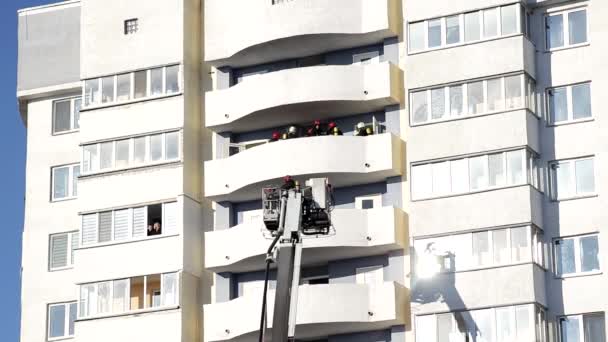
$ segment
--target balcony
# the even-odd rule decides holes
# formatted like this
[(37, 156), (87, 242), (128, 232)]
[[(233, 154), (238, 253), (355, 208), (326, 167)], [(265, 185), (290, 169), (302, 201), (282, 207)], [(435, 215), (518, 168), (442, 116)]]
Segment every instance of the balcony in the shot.
[[(507, 188), (426, 200), (411, 202), (410, 224), (412, 236), (422, 236), (456, 232), (474, 229), (525, 223), (531, 223), (543, 228), (541, 213), (543, 194), (529, 185), (521, 185)], [(505, 205), (508, 205), (508, 210), (505, 210)]]
[(400, 103), (403, 86), (402, 70), (387, 61), (379, 64), (361, 65), (342, 65), (318, 66), (290, 69), (253, 76), (230, 88), (206, 93), (206, 126), (218, 132), (226, 131), (239, 132), (279, 126), (299, 122), (309, 122), (315, 119), (322, 119), (344, 115), (382, 110), (387, 106)]
[[(406, 248), (407, 244), (407, 228), (406, 215), (402, 210), (391, 207), (367, 210), (351, 209), (337, 209), (332, 212), (332, 231), (328, 237), (308, 239), (303, 240), (304, 247), (302, 263), (305, 265), (323, 263), (333, 260), (347, 259), (372, 255), (384, 254), (390, 251)], [(225, 230), (220, 230), (206, 233), (205, 243), (206, 257), (205, 264), (207, 269), (217, 273), (226, 272), (247, 272), (261, 269), (264, 265), (265, 255), (270, 241), (265, 238), (262, 232), (262, 221), (257, 224), (244, 224)], [(234, 245), (235, 241), (246, 241), (247, 243)], [(232, 244), (233, 248), (225, 248)]]
[(255, 147), (224, 159), (219, 159), (205, 162), (205, 197), (218, 202), (225, 201), (238, 202), (260, 198), (261, 187), (279, 183), (280, 178), (286, 175), (290, 175), (302, 181), (308, 178), (321, 176), (328, 177), (331, 184), (335, 187), (349, 186), (383, 181), (387, 178), (402, 175), (405, 145), (399, 138), (388, 133), (365, 137), (345, 136), (322, 136), (279, 141)]
[(205, 2), (205, 61), (217, 66), (229, 65), (236, 66), (258, 64), (269, 61), (316, 54), (327, 51), (371, 44), (381, 42), (386, 38), (398, 36), (402, 22), (395, 14), (399, 13), (398, 0), (301, 0), (281, 2), (275, 5), (269, 0), (213, 0)]
[[(405, 324), (406, 318), (407, 292), (405, 288), (397, 283), (388, 282), (380, 285), (372, 286), (356, 284), (304, 285), (300, 286), (298, 303), (296, 335), (300, 338), (307, 338), (340, 334), (344, 333), (387, 329), (392, 326)], [(257, 341), (262, 294), (261, 290), (259, 294), (247, 295), (225, 303), (209, 304), (204, 306), (204, 341)], [(268, 313), (268, 324), (270, 328), (273, 321), (274, 291), (269, 291), (268, 298), (268, 304), (270, 309)]]
[(536, 264), (529, 263), (517, 265), (454, 273), (443, 273), (426, 280), (418, 280), (412, 291), (412, 304), (418, 314), (432, 313), (508, 305), (524, 303), (539, 303), (546, 306), (545, 279), (545, 271)]

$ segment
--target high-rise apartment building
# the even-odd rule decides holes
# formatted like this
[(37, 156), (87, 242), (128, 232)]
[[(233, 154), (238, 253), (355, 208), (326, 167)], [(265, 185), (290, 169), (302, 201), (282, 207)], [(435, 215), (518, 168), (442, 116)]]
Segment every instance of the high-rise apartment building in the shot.
[[(301, 182), (313, 177), (328, 177), (335, 191), (330, 235), (305, 238), (296, 334), (299, 341), (428, 342), (606, 342), (606, 286), (603, 227), (608, 221), (602, 209), (608, 188), (601, 171), (608, 166), (601, 97), (608, 78), (605, 49), (608, 45), (608, 5), (599, 0), (462, 0), (444, 1), (410, 0), (85, 0), (64, 2), (19, 11), (18, 96), (21, 114), (28, 131), (22, 298), (22, 342), (55, 341), (258, 341), (266, 250), (270, 243), (261, 219), (261, 187), (279, 184), (286, 174)], [(271, 271), (269, 304), (272, 308), (276, 274)], [(311, 126), (321, 120), (321, 135)]]

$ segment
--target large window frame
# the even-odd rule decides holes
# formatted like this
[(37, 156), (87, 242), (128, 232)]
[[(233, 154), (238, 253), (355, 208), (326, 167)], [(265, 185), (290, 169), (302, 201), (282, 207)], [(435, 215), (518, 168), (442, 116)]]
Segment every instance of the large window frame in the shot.
[[(591, 81), (577, 83), (553, 87), (547, 88), (546, 91), (546, 111), (548, 115), (547, 119), (549, 126), (554, 126), (566, 124), (590, 121), (594, 119), (592, 103), (591, 102)], [(589, 115), (581, 118), (574, 118), (575, 113), (574, 106), (575, 99), (574, 96), (573, 88), (587, 85), (589, 94)], [(565, 92), (566, 108), (566, 118), (562, 120), (557, 121), (555, 117), (554, 105), (552, 100), (555, 95), (555, 93), (561, 91)]]
[[(80, 174), (80, 163), (75, 164), (70, 164), (52, 167), (51, 170), (51, 187), (50, 196), (51, 202), (58, 202), (77, 198), (77, 181)], [(67, 190), (66, 188), (67, 193), (66, 196), (56, 196), (56, 183), (57, 179), (56, 174), (59, 170), (62, 170), (67, 168), (68, 172), (68, 179), (67, 177), (68, 184), (66, 184)]]
[[(49, 271), (58, 271), (65, 270), (73, 268), (74, 264), (74, 252), (78, 247), (80, 238), (79, 237), (79, 231), (71, 231), (73, 232), (58, 233), (49, 235), (49, 255), (48, 257), (49, 263), (48, 267)], [(61, 243), (60, 239), (65, 239), (66, 248), (65, 249), (65, 255), (59, 256), (65, 258), (65, 264), (63, 265), (56, 266), (57, 261), (54, 259), (55, 253), (54, 251), (56, 244)]]
[[(71, 302), (55, 303), (47, 304), (47, 326), (46, 331), (47, 341), (55, 341), (74, 338), (74, 324), (76, 316), (77, 304), (76, 300)], [(64, 312), (64, 324), (63, 328), (64, 334), (60, 336), (51, 336), (52, 332), (52, 317), (51, 312), (53, 308), (63, 306)]]
[[(595, 165), (595, 156), (584, 157), (567, 159), (562, 159), (549, 162), (549, 175), (551, 190), (551, 199), (554, 201), (558, 201), (576, 199), (597, 196), (596, 184)], [(593, 170), (592, 168), (593, 176), (592, 182), (593, 190), (591, 191), (579, 191), (579, 185), (577, 174), (576, 166), (578, 162), (587, 162), (592, 161)], [(566, 166), (567, 165), (570, 172), (568, 175), (568, 185), (573, 188), (566, 191), (566, 185), (561, 186), (564, 190), (560, 191), (558, 170), (560, 166)]]
[[(593, 313), (587, 313), (572, 315), (568, 315), (557, 317), (559, 336), (559, 342), (605, 342), (606, 335), (605, 328), (605, 312), (595, 312)], [(597, 340), (593, 340), (587, 339), (586, 332), (586, 326), (587, 320), (592, 316), (597, 318), (601, 318), (603, 326), (600, 330), (603, 336), (604, 341)], [(574, 341), (568, 339), (565, 333), (565, 328), (564, 323), (570, 321), (576, 320), (576, 327), (578, 331), (578, 339)]]
[[(52, 135), (60, 135), (78, 132), (80, 128), (79, 122), (80, 116), (80, 111), (82, 107), (82, 96), (73, 96), (60, 99), (54, 100), (52, 105), (53, 109), (52, 120)], [(69, 107), (69, 128), (62, 130), (58, 130), (56, 124), (58, 112), (58, 105), (64, 103), (68, 103)]]
[[(544, 28), (545, 26), (544, 33), (545, 51), (549, 52), (589, 45), (590, 39), (588, 10), (586, 6), (572, 8), (546, 13), (543, 18)], [(570, 31), (569, 14), (580, 11), (584, 11), (585, 15), (586, 29), (585, 27), (586, 40), (583, 42), (571, 44), (570, 41)], [(562, 45), (554, 47), (550, 46), (550, 30), (549, 17), (561, 16), (562, 20), (561, 24), (562, 26), (561, 35), (562, 41)]]
[[(601, 262), (602, 258), (602, 253), (600, 249), (601, 243), (599, 233), (592, 233), (590, 234), (585, 234), (581, 235), (555, 238), (552, 244), (553, 248), (554, 268), (554, 273), (557, 278), (563, 278), (602, 274), (602, 266)], [(595, 255), (596, 261), (598, 266), (598, 270), (583, 271), (583, 252), (581, 244), (582, 239), (595, 238), (597, 243), (597, 255)], [(562, 266), (562, 252), (559, 246), (563, 245), (565, 241), (572, 241), (572, 254), (574, 265), (574, 272), (564, 272)]]

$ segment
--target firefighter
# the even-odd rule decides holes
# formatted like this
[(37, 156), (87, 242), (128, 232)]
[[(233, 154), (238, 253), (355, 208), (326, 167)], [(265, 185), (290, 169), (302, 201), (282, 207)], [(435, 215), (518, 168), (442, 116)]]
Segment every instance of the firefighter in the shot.
[(338, 128), (335, 122), (330, 122), (328, 125), (327, 135), (340, 136), (344, 135), (343, 134), (342, 131)]
[(284, 183), (281, 187), (282, 190), (288, 190), (296, 188), (296, 182), (291, 176), (287, 175), (288, 176), (283, 177)]
[(278, 141), (281, 137), (280, 133), (276, 131), (275, 130), (272, 134), (270, 141), (273, 142), (274, 142)]
[(298, 131), (296, 127), (295, 126), (291, 126), (288, 128), (287, 135), (287, 139), (299, 138), (298, 137)]
[(373, 132), (371, 127), (367, 127), (363, 122), (359, 122), (356, 127), (356, 136), (366, 136), (373, 135)]
[(323, 132), (321, 128), (321, 121), (319, 120), (315, 120), (312, 127), (308, 129), (307, 134), (310, 136), (318, 136), (322, 135)]

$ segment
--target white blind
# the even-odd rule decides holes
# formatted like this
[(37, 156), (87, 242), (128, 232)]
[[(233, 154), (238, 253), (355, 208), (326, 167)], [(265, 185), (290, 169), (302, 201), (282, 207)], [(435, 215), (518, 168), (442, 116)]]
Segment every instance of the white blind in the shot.
[(163, 206), (164, 208), (163, 227), (163, 233), (168, 234), (175, 233), (177, 229), (177, 202), (173, 202), (169, 203), (165, 203)]
[(124, 240), (129, 238), (129, 209), (122, 210), (118, 210), (114, 212), (114, 241)]
[(142, 237), (146, 236), (146, 226), (147, 216), (146, 218), (147, 212), (146, 207), (133, 208), (133, 237)]
[(111, 241), (112, 223), (112, 212), (103, 212), (99, 214), (99, 231), (98, 242), (106, 242)]
[(50, 251), (51, 250), (50, 256), (51, 262), (50, 268), (53, 269), (67, 266), (68, 237), (67, 234), (52, 235), (50, 243), (51, 245)]
[(162, 293), (161, 305), (165, 306), (174, 305), (178, 304), (178, 273), (171, 273), (167, 274), (162, 274), (162, 286), (161, 295)]
[(79, 244), (80, 237), (80, 233), (78, 232), (75, 232), (71, 233), (71, 240), (70, 259), (70, 264), (74, 264), (74, 250), (78, 248)]
[(81, 235), (82, 233), (82, 245), (92, 244), (97, 242), (97, 214), (89, 214), (87, 215), (83, 215), (82, 218)]

